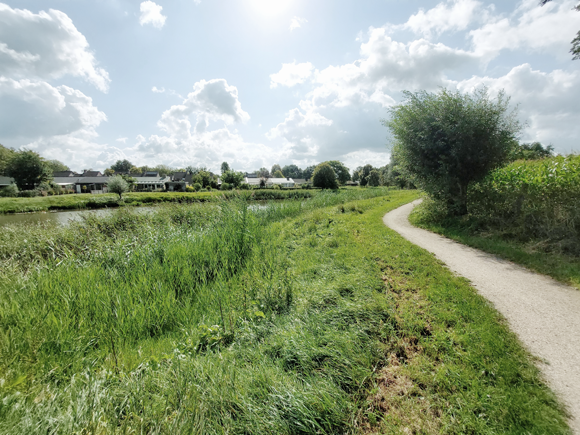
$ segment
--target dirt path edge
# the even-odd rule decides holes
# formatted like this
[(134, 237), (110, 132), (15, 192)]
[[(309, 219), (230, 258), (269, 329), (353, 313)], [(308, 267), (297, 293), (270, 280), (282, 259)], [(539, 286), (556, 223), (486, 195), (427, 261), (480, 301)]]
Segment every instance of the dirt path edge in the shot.
[(481, 295), (488, 299), (507, 320), (511, 328), (517, 335), (526, 348), (541, 361), (538, 365), (547, 382), (567, 407), (572, 417), (569, 423), (575, 435), (580, 435), (580, 291), (493, 255), (466, 246), (441, 236), (413, 226), (407, 220), (413, 208), (422, 201), (417, 200), (385, 214), (383, 218), (385, 225), (397, 232), (410, 242), (432, 253), (447, 265), (450, 270), (468, 279)]

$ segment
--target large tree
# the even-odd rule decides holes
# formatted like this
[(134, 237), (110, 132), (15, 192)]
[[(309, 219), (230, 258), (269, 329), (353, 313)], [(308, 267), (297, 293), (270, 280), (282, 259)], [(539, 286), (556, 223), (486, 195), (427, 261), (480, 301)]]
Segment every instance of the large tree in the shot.
[(318, 187), (324, 189), (338, 189), (338, 184), (336, 175), (332, 167), (327, 163), (321, 163), (315, 168), (312, 178), (314, 187)]
[(4, 147), (4, 146), (0, 144), (0, 175), (5, 175), (5, 172), (9, 161), (15, 156), (16, 152), (14, 149)]
[(316, 167), (316, 165), (312, 165), (303, 170), (303, 178), (307, 180), (309, 180), (311, 179), (313, 174)]
[(284, 177), (295, 178), (299, 179), (303, 178), (303, 172), (297, 165), (291, 164), (293, 165), (287, 165), (283, 167), (281, 172), (283, 173)]
[(30, 190), (42, 183), (52, 180), (52, 171), (46, 162), (37, 152), (26, 150), (17, 152), (9, 161), (6, 167), (5, 172), (7, 176), (14, 178), (17, 185), (20, 190)]
[(115, 164), (111, 165), (111, 169), (112, 169), (117, 173), (129, 173), (131, 169), (134, 165), (129, 161), (126, 159), (122, 160), (118, 160)]
[(230, 171), (230, 167), (228, 163), (224, 161), (221, 165), (221, 173), (224, 174), (226, 172)]
[[(572, 41), (572, 47), (570, 51), (571, 52), (573, 56), (573, 60), (577, 60), (580, 59), (580, 32), (579, 30), (576, 36)], [(553, 0), (541, 0), (541, 5), (544, 6), (544, 5)], [(578, 11), (580, 11), (580, 4), (579, 4), (574, 8)]]
[(514, 146), (516, 138), (522, 127), (517, 118), (516, 110), (510, 110), (508, 97), (502, 92), (495, 98), (490, 97), (486, 88), (480, 88), (471, 93), (465, 93), (443, 89), (436, 93), (431, 93), (424, 91), (413, 93), (404, 91), (404, 102), (389, 109), (390, 118), (382, 123), (390, 129), (394, 137), (394, 150), (400, 160), (400, 166), (413, 177), (414, 181), (432, 197), (447, 204), (450, 213), (457, 215), (467, 213), (467, 190), (470, 183), (480, 180), (491, 170), (497, 168), (505, 162)]
[(58, 172), (69, 171), (70, 169), (68, 166), (58, 160), (54, 159), (55, 160), (47, 160), (46, 163), (52, 172)]
[(351, 180), (350, 169), (345, 166), (342, 162), (338, 161), (328, 161), (324, 163), (327, 163), (332, 167), (335, 172), (337, 179), (340, 184), (343, 184)]

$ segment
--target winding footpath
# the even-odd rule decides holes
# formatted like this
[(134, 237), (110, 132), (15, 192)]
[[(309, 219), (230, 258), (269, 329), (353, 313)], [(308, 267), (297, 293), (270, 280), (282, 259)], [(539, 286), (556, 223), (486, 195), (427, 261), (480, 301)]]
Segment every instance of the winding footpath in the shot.
[(447, 265), (450, 270), (468, 279), (481, 295), (488, 299), (507, 320), (511, 328), (530, 352), (541, 360), (538, 365), (548, 383), (567, 407), (571, 416), (570, 425), (575, 434), (580, 435), (580, 290), (559, 283), (548, 277), (533, 272), (490, 254), (471, 248), (425, 230), (414, 227), (408, 222), (408, 216), (419, 200), (387, 213), (383, 219), (385, 224), (411, 242), (432, 253)]

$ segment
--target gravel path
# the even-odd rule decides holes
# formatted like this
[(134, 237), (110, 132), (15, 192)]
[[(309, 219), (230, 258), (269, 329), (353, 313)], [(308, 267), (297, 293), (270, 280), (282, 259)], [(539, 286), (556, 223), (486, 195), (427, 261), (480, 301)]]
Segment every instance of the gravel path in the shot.
[(542, 361), (538, 365), (548, 383), (566, 405), (572, 417), (570, 425), (575, 434), (580, 435), (580, 291), (501, 259), (494, 256), (463, 245), (425, 230), (414, 227), (408, 222), (408, 216), (419, 200), (401, 207), (386, 214), (383, 219), (385, 224), (411, 242), (431, 252), (454, 272), (470, 280), (479, 293), (493, 303), (495, 307), (508, 321), (511, 328), (530, 352)]

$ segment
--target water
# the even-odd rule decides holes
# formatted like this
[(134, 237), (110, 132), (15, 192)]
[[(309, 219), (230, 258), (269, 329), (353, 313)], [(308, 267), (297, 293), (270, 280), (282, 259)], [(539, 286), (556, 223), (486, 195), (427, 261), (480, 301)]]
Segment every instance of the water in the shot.
[[(21, 223), (28, 224), (33, 224), (49, 222), (54, 222), (62, 225), (66, 225), (71, 221), (77, 221), (82, 219), (82, 216), (91, 216), (103, 217), (111, 215), (116, 209), (100, 209), (88, 211), (86, 210), (73, 211), (51, 212), (28, 213), (0, 215), (0, 227), (5, 225)], [(154, 207), (134, 207), (131, 209), (139, 213), (148, 213), (153, 212)]]
[[(21, 223), (28, 224), (33, 224), (49, 222), (54, 222), (62, 225), (66, 225), (71, 221), (77, 221), (82, 219), (82, 216), (86, 216), (90, 215), (98, 217), (104, 217), (109, 216), (117, 209), (100, 209), (91, 211), (83, 210), (72, 211), (50, 212), (25, 213), (17, 214), (0, 214), (0, 227), (5, 225)], [(257, 201), (248, 207), (251, 211), (266, 208), (267, 201)], [(132, 207), (131, 210), (140, 213), (152, 213), (156, 207)]]

